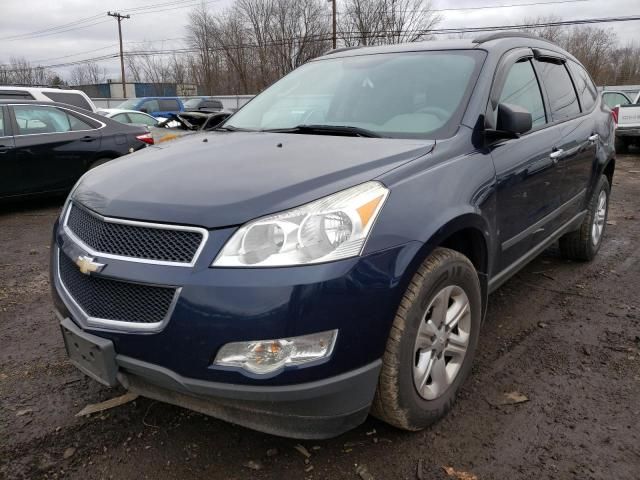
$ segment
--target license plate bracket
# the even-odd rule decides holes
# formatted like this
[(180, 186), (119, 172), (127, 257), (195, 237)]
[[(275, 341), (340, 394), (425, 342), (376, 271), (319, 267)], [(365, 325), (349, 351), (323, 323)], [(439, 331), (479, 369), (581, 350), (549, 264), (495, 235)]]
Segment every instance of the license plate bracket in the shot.
[(81, 371), (95, 380), (105, 385), (113, 387), (117, 385), (117, 365), (115, 359), (115, 352), (113, 343), (109, 340), (88, 333), (83, 331), (74, 324), (69, 318), (65, 318), (60, 324), (61, 329), (66, 348), (70, 361)]

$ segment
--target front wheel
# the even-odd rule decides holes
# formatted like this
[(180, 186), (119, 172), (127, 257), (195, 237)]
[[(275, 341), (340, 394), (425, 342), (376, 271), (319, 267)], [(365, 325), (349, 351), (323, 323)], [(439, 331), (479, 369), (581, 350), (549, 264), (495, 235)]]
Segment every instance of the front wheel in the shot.
[(383, 359), (383, 364), (371, 413), (385, 422), (406, 430), (420, 430), (435, 422), (446, 414), (453, 404), (458, 391), (470, 371), (478, 340), (482, 308), (481, 291), (478, 276), (473, 265), (464, 255), (446, 248), (437, 248), (423, 263), (414, 276), (404, 295), (393, 323)]
[(600, 248), (605, 231), (608, 214), (610, 187), (609, 182), (606, 176), (602, 175), (599, 180), (587, 207), (587, 213), (579, 229), (575, 231), (567, 233), (559, 239), (559, 244), (561, 255), (565, 258), (573, 260), (588, 261), (592, 260), (595, 256)]

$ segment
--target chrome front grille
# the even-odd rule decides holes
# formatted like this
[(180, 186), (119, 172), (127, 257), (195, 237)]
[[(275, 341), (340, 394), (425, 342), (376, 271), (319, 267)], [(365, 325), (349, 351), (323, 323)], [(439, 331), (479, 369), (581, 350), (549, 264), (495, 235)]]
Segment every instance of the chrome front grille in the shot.
[(104, 254), (101, 256), (126, 257), (125, 259), (155, 263), (192, 265), (206, 240), (207, 234), (206, 230), (194, 227), (184, 227), (149, 223), (108, 218), (103, 217), (82, 207), (72, 203), (69, 208), (65, 221), (65, 228), (96, 254)]
[(60, 251), (58, 259), (58, 268), (59, 278), (68, 295), (89, 319), (97, 323), (112, 322), (123, 322), (131, 324), (160, 324), (169, 316), (177, 296), (177, 288), (156, 286), (119, 281), (93, 275), (84, 275), (75, 264), (64, 252)]

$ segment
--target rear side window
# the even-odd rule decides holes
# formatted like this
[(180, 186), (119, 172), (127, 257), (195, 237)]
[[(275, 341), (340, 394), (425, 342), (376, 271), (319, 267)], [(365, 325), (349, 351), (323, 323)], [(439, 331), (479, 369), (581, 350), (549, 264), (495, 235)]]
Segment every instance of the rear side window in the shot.
[(155, 126), (157, 122), (154, 118), (148, 116), (143, 114), (129, 113), (130, 123), (151, 126)]
[(29, 105), (17, 105), (13, 107), (18, 127), (18, 135), (42, 134), (53, 133), (61, 133), (82, 130), (88, 130), (94, 128), (88, 122), (73, 115), (67, 114), (64, 110), (53, 107)]
[(43, 92), (41, 93), (53, 101), (70, 105), (85, 109), (90, 111), (92, 110), (91, 106), (83, 96), (75, 93), (61, 91), (59, 92)]
[(507, 76), (499, 102), (509, 104), (520, 106), (531, 113), (533, 127), (545, 124), (546, 120), (544, 105), (540, 87), (530, 60), (526, 59), (516, 63), (512, 66)]
[(160, 110), (163, 111), (179, 111), (180, 109), (179, 105), (177, 101), (178, 100), (170, 99), (160, 99), (159, 102)]
[(590, 77), (584, 68), (571, 60), (568, 64), (571, 71), (576, 89), (580, 98), (583, 112), (591, 110), (595, 104), (597, 96), (597, 90)]
[(547, 93), (551, 110), (552, 121), (556, 121), (575, 116), (580, 113), (579, 104), (573, 84), (568, 72), (564, 64), (547, 61), (538, 61), (541, 78)]
[(129, 118), (126, 113), (121, 113), (113, 116), (112, 119), (121, 123), (130, 123), (129, 120)]

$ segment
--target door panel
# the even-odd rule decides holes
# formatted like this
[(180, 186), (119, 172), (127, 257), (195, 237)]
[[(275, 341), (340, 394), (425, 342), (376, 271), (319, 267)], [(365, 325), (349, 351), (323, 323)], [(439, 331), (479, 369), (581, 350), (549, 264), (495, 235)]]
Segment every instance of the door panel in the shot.
[[(552, 128), (557, 129), (560, 136), (557, 147), (558, 151), (556, 156), (558, 186), (552, 193), (554, 197), (560, 199), (561, 204), (566, 206), (557, 219), (558, 226), (566, 222), (578, 213), (584, 206), (584, 196), (594, 163), (596, 153), (597, 137), (594, 137), (595, 127), (592, 116), (581, 114), (587, 106), (592, 107), (596, 93), (590, 92), (585, 78), (576, 75), (575, 68), (573, 79), (570, 75), (567, 63), (556, 59), (542, 59), (534, 61), (549, 100), (551, 116), (555, 124)], [(580, 102), (576, 88), (576, 83), (583, 97)]]
[(558, 129), (547, 126), (549, 120), (542, 93), (530, 56), (523, 52), (524, 58), (515, 57), (499, 72), (505, 79), (500, 92), (495, 94), (496, 106), (502, 103), (515, 105), (526, 109), (532, 116), (533, 130), (515, 139), (506, 140), (493, 146), (492, 154), (497, 176), (497, 222), (501, 253), (498, 265), (500, 270), (506, 268), (533, 248), (543, 232), (547, 230), (560, 201), (553, 191), (560, 187), (558, 183), (554, 149), (559, 141)]
[(573, 199), (575, 203), (568, 210), (565, 219), (567, 221), (584, 207), (584, 195), (595, 164), (597, 137), (593, 138), (595, 129), (594, 121), (591, 116), (584, 116), (564, 123), (558, 126), (560, 138), (558, 146), (563, 152), (558, 161), (558, 176), (561, 181), (561, 186), (555, 194), (562, 199), (562, 203), (568, 202)]
[(15, 157), (15, 146), (12, 127), (7, 108), (0, 105), (0, 197), (15, 195), (20, 193), (20, 172)]
[(89, 163), (93, 160), (100, 145), (100, 132), (93, 128), (78, 117), (67, 114), (66, 110), (51, 106), (31, 105), (17, 105), (10, 108), (14, 118), (17, 130), (15, 137), (15, 159), (19, 167), (22, 193), (35, 193), (62, 190), (70, 188), (86, 169)]
[(557, 187), (557, 171), (555, 163), (550, 156), (559, 138), (556, 130), (552, 128), (545, 128), (516, 139), (510, 140), (496, 147), (492, 152), (497, 176), (497, 198), (498, 206), (497, 221), (499, 237), (502, 249), (500, 268), (505, 268), (532, 249), (540, 236), (540, 229), (548, 229), (549, 225), (544, 219), (551, 220), (549, 217), (559, 205), (559, 201), (552, 193)]

